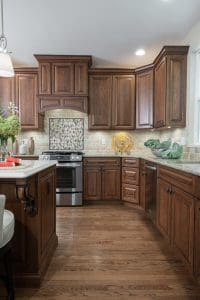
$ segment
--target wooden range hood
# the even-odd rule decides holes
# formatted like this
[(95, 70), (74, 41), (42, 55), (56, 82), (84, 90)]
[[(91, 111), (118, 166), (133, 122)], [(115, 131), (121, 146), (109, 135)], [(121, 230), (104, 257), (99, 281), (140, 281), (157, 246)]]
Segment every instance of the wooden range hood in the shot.
[(38, 96), (39, 100), (39, 111), (43, 113), (48, 110), (55, 109), (73, 109), (81, 112), (88, 113), (88, 70), (92, 63), (92, 56), (72, 55), (34, 55), (39, 63), (39, 92)]

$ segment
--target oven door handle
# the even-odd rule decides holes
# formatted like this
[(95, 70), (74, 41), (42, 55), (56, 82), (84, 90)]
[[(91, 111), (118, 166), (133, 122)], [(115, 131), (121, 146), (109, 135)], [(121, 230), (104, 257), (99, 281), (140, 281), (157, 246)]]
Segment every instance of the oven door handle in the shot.
[(77, 168), (82, 167), (82, 164), (76, 163), (59, 163), (55, 165), (57, 166), (56, 167), (71, 168)]

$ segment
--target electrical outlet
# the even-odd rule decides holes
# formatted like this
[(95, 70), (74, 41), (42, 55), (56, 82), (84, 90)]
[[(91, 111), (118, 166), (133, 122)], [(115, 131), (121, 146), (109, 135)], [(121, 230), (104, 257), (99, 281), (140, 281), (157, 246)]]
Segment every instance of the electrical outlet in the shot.
[(101, 145), (105, 145), (106, 143), (106, 141), (104, 137), (102, 137), (101, 140)]

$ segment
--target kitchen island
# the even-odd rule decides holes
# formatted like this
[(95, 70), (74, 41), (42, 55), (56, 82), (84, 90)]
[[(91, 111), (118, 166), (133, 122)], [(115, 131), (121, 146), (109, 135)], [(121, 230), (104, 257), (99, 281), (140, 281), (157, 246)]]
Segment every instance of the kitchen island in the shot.
[(50, 262), (52, 256), (58, 244), (58, 239), (56, 233), (56, 214), (55, 191), (56, 161), (22, 161), (22, 165), (17, 167), (5, 168), (0, 169), (0, 194), (5, 194), (7, 199), (6, 204), (6, 208), (12, 211), (15, 216), (15, 232), (13, 240), (14, 271), (15, 277), (15, 282), (17, 286), (28, 287), (35, 287), (39, 286)]

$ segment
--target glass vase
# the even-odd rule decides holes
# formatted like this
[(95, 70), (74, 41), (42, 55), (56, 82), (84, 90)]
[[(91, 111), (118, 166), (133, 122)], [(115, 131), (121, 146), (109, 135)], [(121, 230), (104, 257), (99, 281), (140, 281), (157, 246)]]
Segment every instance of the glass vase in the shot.
[(5, 161), (5, 159), (8, 155), (9, 157), (9, 154), (7, 146), (7, 141), (5, 140), (0, 140), (0, 161)]

